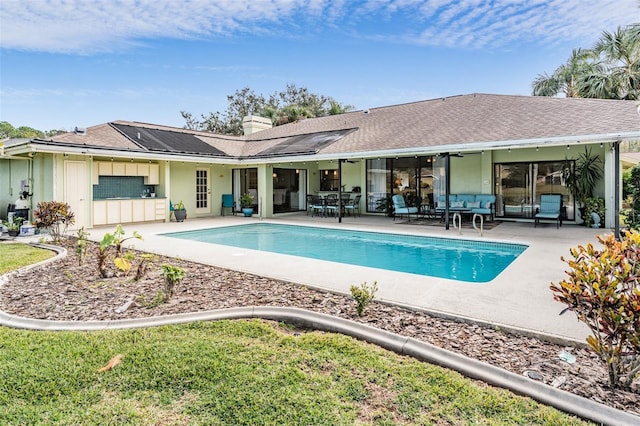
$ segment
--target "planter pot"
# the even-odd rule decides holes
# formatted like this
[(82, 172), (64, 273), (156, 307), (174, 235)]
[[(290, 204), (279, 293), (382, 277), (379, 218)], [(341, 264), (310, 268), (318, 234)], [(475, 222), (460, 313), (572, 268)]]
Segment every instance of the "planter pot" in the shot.
[(249, 207), (251, 208), (242, 208), (242, 211), (245, 217), (251, 217), (253, 213), (253, 208)]
[(20, 231), (18, 230), (9, 230), (8, 232), (9, 236), (16, 237), (14, 236), (18, 236)]
[(174, 210), (174, 214), (177, 222), (182, 222), (186, 219), (187, 215), (187, 211), (185, 210)]

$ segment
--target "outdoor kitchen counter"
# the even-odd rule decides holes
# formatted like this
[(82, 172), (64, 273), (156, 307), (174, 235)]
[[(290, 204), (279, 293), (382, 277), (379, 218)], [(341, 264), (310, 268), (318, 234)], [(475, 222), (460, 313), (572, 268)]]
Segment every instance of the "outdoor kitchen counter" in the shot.
[(165, 197), (140, 197), (134, 198), (121, 197), (93, 200), (93, 226), (127, 223), (157, 221), (162, 221), (166, 220), (166, 213), (167, 205)]

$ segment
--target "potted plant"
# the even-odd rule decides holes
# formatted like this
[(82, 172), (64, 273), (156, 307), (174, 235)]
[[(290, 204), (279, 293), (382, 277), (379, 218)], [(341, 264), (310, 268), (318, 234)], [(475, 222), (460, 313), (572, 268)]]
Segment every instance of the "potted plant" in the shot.
[(574, 197), (580, 212), (581, 217), (586, 225), (587, 221), (585, 215), (585, 203), (587, 199), (593, 197), (593, 192), (603, 173), (602, 165), (602, 161), (600, 157), (591, 153), (591, 149), (585, 147), (585, 151), (578, 156), (573, 167), (569, 161), (565, 160), (563, 176), (568, 189)]
[(182, 201), (181, 199), (181, 201), (177, 203), (173, 206), (174, 210), (174, 214), (177, 222), (182, 222), (186, 219), (187, 215), (186, 209)]
[(254, 200), (252, 195), (248, 193), (245, 193), (240, 196), (240, 203), (242, 211), (245, 217), (249, 217), (252, 216), (253, 212), (253, 202)]
[(585, 225), (589, 227), (594, 227), (594, 218), (592, 213), (596, 213), (600, 219), (599, 227), (604, 227), (604, 217), (606, 212), (605, 205), (605, 199), (598, 197), (590, 197), (585, 199), (584, 216)]
[(22, 223), (23, 219), (22, 217), (13, 217), (13, 219), (11, 222), (7, 221), (4, 224), (8, 231), (9, 235), (14, 237), (19, 235), (20, 231), (20, 227)]

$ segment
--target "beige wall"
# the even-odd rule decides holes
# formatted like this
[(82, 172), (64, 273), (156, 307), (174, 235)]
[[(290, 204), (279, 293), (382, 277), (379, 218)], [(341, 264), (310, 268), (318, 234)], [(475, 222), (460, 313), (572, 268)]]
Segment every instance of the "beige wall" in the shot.
[[(165, 181), (165, 188), (169, 188), (164, 195), (174, 203), (182, 201), (187, 209), (188, 217), (203, 217), (220, 215), (220, 211), (222, 194), (231, 193), (232, 189), (232, 166), (226, 165), (182, 162), (172, 162), (160, 170), (165, 170), (165, 175), (161, 177), (161, 181)], [(196, 169), (207, 169), (209, 176), (210, 188), (210, 209), (206, 212), (200, 213), (196, 213), (195, 183), (196, 185)]]

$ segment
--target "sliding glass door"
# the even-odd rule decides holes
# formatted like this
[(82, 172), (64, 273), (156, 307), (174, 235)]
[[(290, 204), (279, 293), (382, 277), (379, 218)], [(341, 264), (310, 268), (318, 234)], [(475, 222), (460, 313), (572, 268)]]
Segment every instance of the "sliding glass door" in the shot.
[(244, 169), (233, 169), (233, 195), (238, 211), (240, 208), (240, 196), (245, 193), (249, 193), (253, 198), (253, 206), (255, 214), (259, 212), (258, 175), (257, 168), (248, 168)]
[(302, 169), (273, 168), (273, 213), (293, 212), (302, 210), (306, 210), (306, 170)]
[(377, 159), (367, 160), (367, 212), (385, 212), (388, 197), (397, 194), (402, 194), (409, 206), (433, 205), (433, 196), (434, 176), (433, 157), (410, 157), (391, 159)]
[(575, 220), (574, 200), (567, 187), (562, 176), (564, 162), (560, 161), (553, 162), (519, 163), (495, 163), (496, 199), (496, 217), (513, 218), (532, 218), (539, 207), (540, 195), (552, 193), (563, 195), (563, 210), (564, 220)]

